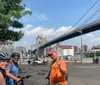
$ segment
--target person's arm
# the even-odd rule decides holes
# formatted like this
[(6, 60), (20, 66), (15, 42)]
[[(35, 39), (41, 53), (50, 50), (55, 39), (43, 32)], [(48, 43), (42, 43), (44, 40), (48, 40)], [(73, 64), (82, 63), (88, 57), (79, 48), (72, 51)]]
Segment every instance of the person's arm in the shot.
[(0, 85), (6, 85), (5, 82), (5, 81), (1, 72), (0, 73)]
[(15, 79), (18, 83), (20, 80), (21, 79), (14, 76), (8, 71), (6, 71), (6, 76), (7, 76), (13, 79), (14, 81)]
[(14, 80), (18, 81), (16, 82), (20, 81), (20, 78), (18, 78), (12, 75), (10, 72), (11, 71), (13, 67), (12, 63), (12, 61), (6, 69), (6, 75)]
[[(51, 66), (50, 64), (50, 69), (46, 77), (44, 78), (47, 79), (49, 80), (49, 78), (51, 71)], [(52, 64), (52, 63), (51, 62), (51, 64)]]
[(46, 79), (48, 79), (49, 81), (50, 72), (49, 70), (49, 72), (45, 78)]

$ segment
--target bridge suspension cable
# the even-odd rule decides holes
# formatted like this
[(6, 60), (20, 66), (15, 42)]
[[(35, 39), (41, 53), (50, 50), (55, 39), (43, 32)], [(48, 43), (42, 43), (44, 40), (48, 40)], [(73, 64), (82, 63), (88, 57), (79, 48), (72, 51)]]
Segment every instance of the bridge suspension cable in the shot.
[[(100, 12), (100, 8), (98, 9), (87, 19), (79, 26), (82, 26), (86, 24), (93, 18)], [(100, 17), (100, 16), (99, 15), (99, 17)], [(97, 20), (97, 19), (96, 18), (96, 20)], [(94, 21), (95, 21), (95, 20), (94, 19)]]
[(85, 13), (74, 25), (70, 28), (69, 29), (66, 33), (62, 34), (64, 35), (67, 34), (71, 29), (72, 31), (72, 27), (73, 28), (81, 21), (92, 8), (100, 1), (98, 0), (96, 0), (96, 1)]

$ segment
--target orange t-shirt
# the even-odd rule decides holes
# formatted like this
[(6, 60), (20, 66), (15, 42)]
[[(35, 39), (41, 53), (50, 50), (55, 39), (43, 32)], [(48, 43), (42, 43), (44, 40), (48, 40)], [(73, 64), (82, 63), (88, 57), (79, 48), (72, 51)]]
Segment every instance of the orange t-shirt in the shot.
[[(56, 84), (67, 85), (66, 79), (65, 78), (65, 74), (61, 72), (59, 66), (57, 65), (57, 61), (53, 62), (52, 61), (50, 68), (50, 84)], [(66, 68), (66, 62), (65, 61), (61, 59), (61, 67)]]

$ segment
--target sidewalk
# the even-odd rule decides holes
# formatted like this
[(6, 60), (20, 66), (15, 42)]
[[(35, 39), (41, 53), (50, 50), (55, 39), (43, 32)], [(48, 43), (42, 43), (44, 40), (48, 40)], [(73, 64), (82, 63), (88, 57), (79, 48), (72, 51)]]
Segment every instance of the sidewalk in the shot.
[[(91, 58), (83, 58), (82, 61), (82, 63), (93, 63), (93, 59)], [(66, 60), (67, 64), (68, 63), (70, 62), (75, 63), (75, 60)], [(76, 59), (76, 63), (81, 63), (81, 59)]]

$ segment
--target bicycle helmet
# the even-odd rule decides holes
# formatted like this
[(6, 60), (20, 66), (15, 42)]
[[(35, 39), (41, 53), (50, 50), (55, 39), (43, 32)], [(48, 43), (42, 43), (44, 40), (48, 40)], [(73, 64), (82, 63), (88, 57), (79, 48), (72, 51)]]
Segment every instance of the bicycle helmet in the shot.
[(14, 52), (14, 54), (13, 52), (11, 56), (12, 58), (16, 56), (20, 57), (20, 54), (18, 52)]
[(10, 59), (10, 54), (7, 52), (0, 52), (0, 59)]

